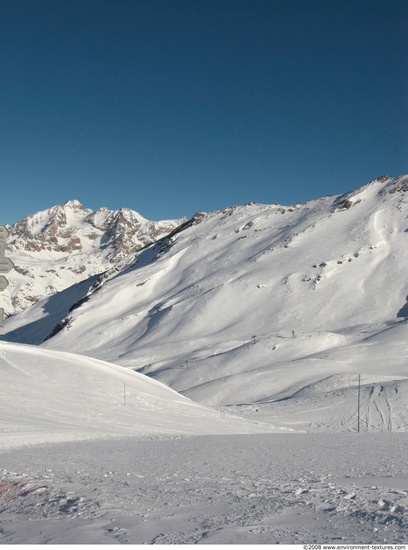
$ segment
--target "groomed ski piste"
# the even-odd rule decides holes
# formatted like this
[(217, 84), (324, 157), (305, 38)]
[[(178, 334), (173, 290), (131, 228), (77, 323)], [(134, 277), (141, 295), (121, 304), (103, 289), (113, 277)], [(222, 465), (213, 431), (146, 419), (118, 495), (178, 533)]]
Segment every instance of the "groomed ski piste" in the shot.
[(405, 189), (407, 178), (380, 179), (346, 195), (289, 207), (251, 205), (195, 217), (194, 222), (171, 238), (139, 252), (135, 265), (109, 279), (94, 293), (86, 284), (48, 298), (8, 319), (1, 328), (0, 357), (0, 468), (0, 534), (2, 544), (42, 543), (67, 544), (403, 544), (407, 542), (408, 464), (407, 282), (406, 277), (408, 228)]

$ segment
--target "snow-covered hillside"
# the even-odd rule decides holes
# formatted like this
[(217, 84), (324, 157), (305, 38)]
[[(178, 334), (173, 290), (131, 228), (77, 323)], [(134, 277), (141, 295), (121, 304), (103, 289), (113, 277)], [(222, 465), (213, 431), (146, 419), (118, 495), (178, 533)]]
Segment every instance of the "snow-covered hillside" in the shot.
[[(133, 248), (115, 251), (106, 234), (84, 241), (81, 209), (76, 202), (64, 206), (68, 221), (32, 228), (43, 244), (26, 257), (31, 270), (38, 252), (37, 274), (54, 263), (60, 279), (64, 260), (70, 267), (60, 291), (45, 296), (32, 306), (8, 318), (0, 329), (0, 452), (2, 471), (0, 486), (0, 532), (2, 544), (36, 543), (233, 544), (402, 544), (406, 543), (408, 499), (407, 438), (408, 426), (408, 282), (407, 278), (408, 176), (397, 178), (382, 177), (345, 195), (289, 206), (250, 204), (210, 213), (201, 213), (135, 254)], [(115, 257), (120, 260), (101, 276), (90, 268)], [(77, 279), (71, 266), (85, 264), (84, 280)], [(82, 250), (75, 250), (75, 228), (79, 228)], [(17, 289), (20, 274), (11, 272), (9, 278)]]
[[(333, 390), (344, 392), (341, 402), (355, 401), (358, 376), (367, 395), (389, 385), (388, 396), (381, 406), (384, 429), (404, 430), (403, 418), (408, 419), (401, 396), (405, 394), (408, 318), (407, 299), (408, 177), (390, 178), (384, 176), (344, 195), (289, 206), (249, 204), (212, 213), (198, 213), (171, 236), (139, 252), (136, 263), (108, 280), (83, 301), (78, 287), (42, 301), (26, 311), (7, 320), (1, 332), (3, 339), (38, 344), (49, 349), (72, 351), (116, 363), (156, 378), (196, 401), (212, 406), (256, 404), (257, 413), (271, 409), (271, 402), (288, 398), (298, 399), (303, 388), (309, 388), (308, 399), (314, 391), (331, 402)], [(336, 427), (345, 429), (355, 425), (354, 409)], [(379, 425), (373, 413), (367, 420), (367, 430)], [(303, 428), (311, 429), (320, 423), (303, 418)]]
[(10, 284), (7, 290), (2, 293), (2, 304), (7, 315), (25, 309), (44, 296), (51, 295), (95, 275), (111, 270), (121, 269), (133, 261), (134, 253), (172, 231), (185, 220), (172, 220), (156, 222), (148, 221), (136, 212), (125, 208), (113, 211), (103, 207), (94, 212), (75, 200), (71, 200), (60, 206), (56, 206), (26, 217), (9, 228), (10, 236), (7, 241), (7, 256), (11, 258), (15, 265), (15, 269), (8, 277)]
[(27, 444), (43, 442), (88, 440), (97, 438), (167, 434), (175, 435), (229, 433), (252, 433), (270, 431), (268, 426), (246, 421), (238, 417), (219, 412), (193, 402), (158, 382), (138, 373), (101, 361), (64, 352), (51, 351), (32, 346), (0, 342), (0, 384), (1, 390), (0, 413), (0, 429), (1, 433), (0, 450)]

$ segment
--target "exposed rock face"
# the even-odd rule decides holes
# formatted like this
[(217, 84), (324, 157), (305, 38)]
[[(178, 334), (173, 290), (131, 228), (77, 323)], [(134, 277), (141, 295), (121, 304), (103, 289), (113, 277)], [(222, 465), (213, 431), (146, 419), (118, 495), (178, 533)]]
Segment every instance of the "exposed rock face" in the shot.
[(8, 276), (10, 284), (6, 292), (2, 292), (2, 303), (7, 316), (33, 304), (40, 298), (69, 287), (94, 275), (109, 270), (120, 269), (131, 263), (137, 251), (171, 232), (186, 220), (148, 221), (136, 212), (125, 208), (115, 211), (102, 207), (95, 211), (86, 208), (79, 201), (73, 200), (26, 217), (9, 228), (10, 236), (7, 242), (7, 253), (17, 267)]

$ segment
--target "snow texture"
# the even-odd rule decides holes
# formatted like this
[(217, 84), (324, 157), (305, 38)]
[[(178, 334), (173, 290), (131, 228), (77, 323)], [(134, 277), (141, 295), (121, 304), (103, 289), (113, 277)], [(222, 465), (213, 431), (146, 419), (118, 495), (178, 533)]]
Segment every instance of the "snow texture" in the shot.
[(306, 543), (389, 544), (406, 543), (408, 493), (407, 448), (406, 435), (392, 433), (371, 434), (239, 435), (111, 439), (39, 445), (12, 450), (2, 455), (3, 482), (0, 488), (1, 531), (2, 543), (83, 543), (94, 544), (119, 543), (148, 544), (295, 544)]

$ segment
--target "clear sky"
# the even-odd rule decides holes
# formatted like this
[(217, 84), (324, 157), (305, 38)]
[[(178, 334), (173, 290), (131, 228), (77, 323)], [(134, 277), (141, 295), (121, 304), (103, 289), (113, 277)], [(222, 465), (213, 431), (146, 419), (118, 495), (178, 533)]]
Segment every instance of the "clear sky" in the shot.
[(384, 173), (394, 176), (408, 173), (408, 1), (399, 0), (0, 0), (0, 172), (1, 178), (0, 223), (13, 223), (26, 215), (75, 198), (91, 209), (130, 207), (152, 221), (192, 215), (199, 210), (214, 210), (248, 202), (289, 204), (353, 189)]

